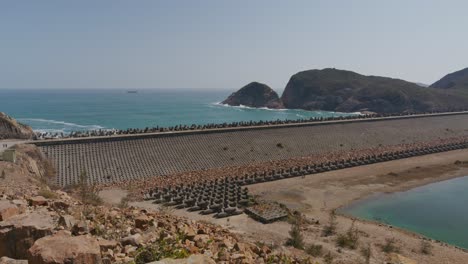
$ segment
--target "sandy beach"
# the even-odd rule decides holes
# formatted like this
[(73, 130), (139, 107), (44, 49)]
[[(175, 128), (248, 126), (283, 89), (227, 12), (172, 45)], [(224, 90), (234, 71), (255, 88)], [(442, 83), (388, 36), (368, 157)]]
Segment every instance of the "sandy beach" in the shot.
[[(311, 223), (303, 228), (303, 234), (307, 244), (312, 243), (322, 245), (325, 251), (330, 251), (335, 258), (335, 263), (363, 263), (364, 259), (359, 250), (337, 249), (334, 236), (322, 237), (323, 226), (328, 223), (331, 211), (374, 194), (389, 192), (398, 192), (435, 182), (468, 175), (468, 164), (455, 164), (456, 161), (468, 161), (468, 149), (447, 152), (363, 166), (294, 178), (252, 185), (248, 187), (251, 193), (261, 199), (276, 201), (286, 205), (289, 209), (301, 212)], [(427, 255), (420, 252), (422, 236), (393, 227), (368, 221), (356, 220), (354, 225), (359, 231), (359, 247), (370, 245), (372, 254), (371, 263), (384, 263), (392, 256), (382, 252), (381, 247), (387, 239), (395, 239), (401, 258), (405, 257), (416, 262), (402, 262), (406, 263), (431, 263), (438, 264), (467, 263), (468, 253), (456, 247), (433, 241), (431, 253)], [(172, 210), (173, 214), (199, 220), (209, 221), (227, 227), (232, 231), (252, 241), (258, 241), (277, 246), (277, 250), (291, 251), (283, 246), (291, 226), (288, 222), (284, 221), (264, 225), (253, 220), (244, 214), (224, 219), (215, 219), (210, 216), (204, 216), (182, 210)], [(353, 220), (345, 216), (337, 215), (337, 233), (345, 233), (350, 227)], [(158, 207), (150, 202), (137, 202), (133, 205), (150, 208)]]

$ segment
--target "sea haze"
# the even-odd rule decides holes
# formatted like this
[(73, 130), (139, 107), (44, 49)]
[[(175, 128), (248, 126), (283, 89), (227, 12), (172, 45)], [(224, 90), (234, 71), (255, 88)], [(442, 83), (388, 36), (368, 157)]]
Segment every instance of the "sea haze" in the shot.
[(172, 126), (182, 124), (199, 124), (257, 120), (296, 119), (322, 116), (323, 117), (342, 115), (348, 114), (319, 111), (289, 110), (255, 109), (244, 107), (231, 107), (218, 104), (232, 92), (225, 90), (170, 90), (152, 89), (137, 90), (139, 93), (127, 93), (127, 90), (105, 89), (71, 90), (67, 89), (59, 90), (19, 89), (21, 90), (6, 89), (0, 91), (1, 104), (0, 111), (7, 113), (21, 122), (32, 126), (35, 131), (62, 132), (67, 133), (71, 131), (83, 130), (140, 128), (158, 126)]

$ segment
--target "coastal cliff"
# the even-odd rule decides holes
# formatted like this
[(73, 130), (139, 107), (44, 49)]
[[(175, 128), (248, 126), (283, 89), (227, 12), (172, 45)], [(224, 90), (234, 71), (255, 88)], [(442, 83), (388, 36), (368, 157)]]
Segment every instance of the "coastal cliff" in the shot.
[(280, 99), (277, 93), (272, 89), (268, 86), (264, 84), (256, 82), (252, 82), (242, 88), (236, 92), (232, 94), (225, 100), (221, 103), (233, 106), (237, 106), (242, 105), (252, 107), (265, 107), (275, 109), (279, 109), (284, 108), (283, 104)]
[(0, 112), (0, 139), (31, 139), (33, 135), (33, 131), (32, 128), (26, 125), (22, 124), (18, 122), (14, 119), (2, 112)]

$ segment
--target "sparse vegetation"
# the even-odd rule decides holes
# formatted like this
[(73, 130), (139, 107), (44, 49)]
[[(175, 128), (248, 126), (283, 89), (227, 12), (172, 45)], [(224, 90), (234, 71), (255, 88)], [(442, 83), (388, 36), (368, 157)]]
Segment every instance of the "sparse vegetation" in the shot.
[(183, 240), (184, 236), (176, 236), (175, 239), (166, 239), (161, 236), (157, 242), (155, 243), (139, 249), (135, 257), (135, 264), (143, 264), (167, 258), (179, 259), (189, 257), (189, 252), (185, 248), (181, 247)]
[(88, 179), (89, 179), (87, 174), (86, 171), (82, 171), (79, 177), (78, 186), (79, 196), (83, 204), (88, 205), (101, 205), (102, 203), (102, 199), (98, 196), (98, 191), (95, 185), (91, 185), (88, 183)]
[(314, 244), (310, 244), (306, 249), (306, 253), (314, 257), (319, 257), (323, 255), (323, 247), (322, 245)]
[(337, 224), (336, 219), (336, 213), (333, 209), (330, 213), (329, 220), (328, 224), (324, 226), (323, 232), (323, 236), (327, 237), (328, 236), (334, 235), (336, 232), (336, 228)]
[(166, 205), (165, 204), (161, 204), (159, 208), (159, 212), (161, 212), (163, 214), (167, 215), (172, 214), (172, 213), (174, 210), (174, 208)]
[(420, 251), (422, 254), (429, 255), (432, 253), (432, 246), (430, 242), (426, 240), (422, 240), (421, 242), (421, 246)]
[(298, 249), (304, 249), (304, 245), (303, 236), (301, 230), (301, 225), (302, 221), (301, 221), (300, 217), (296, 217), (296, 218), (293, 224), (289, 233), (290, 236), (286, 242), (286, 246), (291, 246)]
[(328, 252), (324, 257), (323, 260), (324, 258), (324, 263), (327, 264), (332, 264), (334, 260), (334, 256), (330, 253), (332, 252)]
[(122, 208), (127, 208), (129, 204), (130, 199), (128, 195), (124, 196), (126, 197), (121, 198), (121, 200), (119, 204), (118, 205), (119, 208), (124, 209)]
[(365, 261), (366, 264), (370, 264), (370, 260), (372, 255), (372, 251), (371, 246), (369, 243), (367, 246), (362, 248), (361, 251), (362, 256), (364, 257)]
[(382, 251), (386, 253), (399, 252), (399, 249), (397, 245), (396, 244), (396, 240), (393, 238), (388, 239), (387, 237), (385, 244), (381, 246)]
[(54, 167), (50, 161), (46, 159), (46, 160), (43, 161), (44, 172), (44, 176), (46, 179), (50, 179), (55, 177), (56, 173), (56, 171)]
[(56, 199), (58, 197), (56, 193), (48, 189), (44, 188), (43, 187), (40, 191), (39, 189), (38, 195), (41, 196), (42, 196), (47, 199)]
[(342, 234), (338, 235), (336, 242), (338, 247), (352, 249), (356, 249), (358, 245), (359, 235), (358, 231), (354, 226), (354, 220), (349, 229), (345, 234)]
[(275, 145), (279, 148), (284, 148), (283, 144), (282, 143), (278, 143)]

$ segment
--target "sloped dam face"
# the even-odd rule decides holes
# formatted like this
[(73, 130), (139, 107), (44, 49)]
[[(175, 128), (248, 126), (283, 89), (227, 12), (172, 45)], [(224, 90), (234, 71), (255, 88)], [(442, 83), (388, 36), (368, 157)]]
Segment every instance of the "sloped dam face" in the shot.
[(414, 143), (468, 136), (468, 113), (395, 118), (384, 118), (369, 120), (341, 121), (272, 127), (232, 129), (209, 131), (191, 131), (187, 133), (181, 132), (91, 138), (38, 141), (34, 142), (53, 163), (58, 172), (57, 185), (64, 186), (75, 183), (82, 171), (86, 171), (92, 181), (96, 183), (106, 183), (166, 175), (182, 172), (230, 166), (240, 166), (256, 162), (288, 159), (332, 152), (365, 149), (375, 147)]

